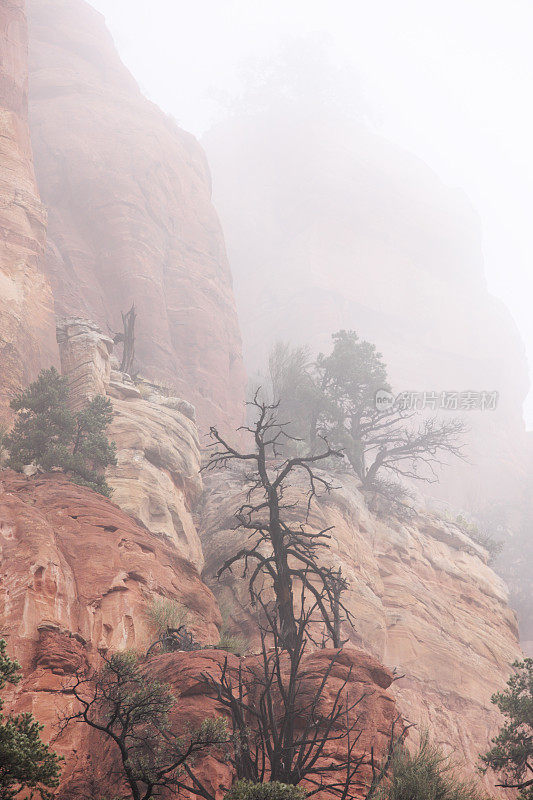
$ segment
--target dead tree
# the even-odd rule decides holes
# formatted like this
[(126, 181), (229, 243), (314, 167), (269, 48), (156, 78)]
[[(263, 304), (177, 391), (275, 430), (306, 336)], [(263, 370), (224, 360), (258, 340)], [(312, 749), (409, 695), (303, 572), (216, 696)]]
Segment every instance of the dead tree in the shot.
[(123, 325), (123, 332), (116, 334), (113, 338), (114, 344), (123, 343), (123, 353), (120, 367), (120, 371), (129, 375), (133, 375), (135, 358), (135, 327), (137, 316), (134, 302), (127, 313), (121, 313)]
[[(287, 458), (281, 457), (282, 445), (289, 435), (285, 430), (288, 424), (277, 422), (278, 403), (270, 404), (260, 401), (257, 394), (250, 404), (257, 412), (257, 420), (253, 426), (241, 428), (253, 437), (255, 448), (250, 452), (242, 452), (233, 447), (221, 436), (216, 428), (211, 428), (214, 449), (206, 469), (224, 468), (233, 462), (244, 465), (247, 469), (244, 479), (247, 490), (245, 501), (236, 512), (237, 527), (249, 532), (248, 544), (226, 561), (217, 572), (218, 577), (238, 563), (242, 563), (253, 605), (266, 611), (266, 606), (259, 597), (266, 580), (272, 584), (278, 616), (280, 643), (289, 650), (297, 640), (297, 616), (294, 597), (294, 585), (300, 584), (314, 604), (326, 631), (326, 635), (336, 648), (340, 646), (340, 614), (349, 615), (339, 596), (339, 586), (343, 579), (339, 571), (320, 564), (320, 556), (325, 553), (330, 537), (330, 528), (314, 531), (309, 529), (308, 521), (311, 504), (318, 494), (331, 491), (332, 485), (327, 476), (316, 472), (315, 467), (330, 459), (342, 457), (342, 453), (329, 447), (324, 439), (322, 453)], [(306, 482), (306, 496), (304, 504), (286, 500), (291, 484), (300, 474)], [(299, 515), (300, 521), (290, 521)]]
[[(309, 693), (308, 676), (302, 661), (309, 644), (306, 632), (312, 611), (302, 608), (297, 624), (297, 638), (291, 651), (286, 652), (275, 617), (270, 617), (267, 629), (262, 631), (260, 655), (256, 661), (232, 669), (227, 658), (218, 677), (204, 676), (215, 692), (218, 701), (230, 716), (232, 726), (233, 762), (237, 777), (257, 784), (275, 780), (290, 785), (303, 785), (309, 798), (322, 791), (326, 796), (347, 800), (352, 797), (356, 785), (367, 783), (367, 797), (371, 798), (379, 785), (388, 773), (395, 747), (405, 738), (408, 728), (399, 715), (392, 721), (387, 750), (376, 761), (372, 747), (369, 752), (361, 749), (360, 740), (364, 729), (358, 708), (367, 695), (364, 691), (356, 697), (350, 697), (349, 688), (352, 667), (332, 698), (329, 689), (329, 684), (343, 650), (332, 652), (330, 661), (313, 692)], [(329, 743), (334, 743), (335, 756), (328, 750)]]

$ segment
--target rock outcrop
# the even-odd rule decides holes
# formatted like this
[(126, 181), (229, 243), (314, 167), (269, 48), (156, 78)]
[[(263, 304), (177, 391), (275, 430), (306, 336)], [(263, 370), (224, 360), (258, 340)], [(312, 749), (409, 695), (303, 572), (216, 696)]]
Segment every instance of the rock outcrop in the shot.
[[(368, 755), (372, 747), (377, 760), (387, 751), (390, 732), (397, 715), (394, 699), (388, 691), (392, 677), (377, 661), (352, 648), (347, 648), (340, 659), (331, 667), (333, 651), (323, 651), (305, 655), (302, 664), (302, 708), (316, 692), (327, 671), (332, 670), (324, 688), (322, 702), (316, 710), (317, 721), (331, 712), (333, 699), (344, 684), (351, 703), (360, 698), (357, 708), (357, 729), (361, 731), (355, 756), (367, 755), (366, 762), (354, 778), (351, 797), (356, 800), (367, 795), (360, 790), (369, 784), (371, 776)], [(170, 686), (176, 703), (171, 716), (173, 729), (185, 735), (208, 719), (224, 716), (205, 677), (219, 678), (225, 659), (236, 682), (240, 659), (222, 651), (202, 650), (193, 652), (180, 652), (153, 657), (143, 666), (149, 679), (156, 679)], [(64, 690), (72, 679), (73, 672), (87, 660), (87, 653), (77, 639), (47, 629), (41, 635), (35, 668), (11, 702), (11, 707), (17, 712), (31, 710), (46, 723), (46, 732), (53, 729), (56, 713), (70, 711), (72, 700)], [(54, 742), (55, 749), (66, 756), (58, 800), (74, 800), (91, 795), (92, 790), (114, 796), (121, 784), (121, 774), (116, 749), (98, 733), (76, 723)], [(194, 762), (194, 773), (217, 800), (221, 800), (234, 779), (231, 764), (223, 750), (214, 748), (199, 755)], [(323, 759), (335, 761), (337, 742), (333, 739), (325, 748)], [(253, 659), (249, 657), (242, 664), (245, 675), (253, 675)], [(245, 684), (252, 697), (257, 686)], [(317, 800), (330, 800), (330, 796), (318, 793)]]
[(0, 474), (0, 522), (1, 568), (0, 619), (11, 649), (19, 659), (26, 673), (33, 668), (39, 652), (39, 642), (43, 630), (54, 629), (76, 637), (95, 652), (145, 648), (151, 636), (145, 611), (150, 598), (173, 598), (189, 609), (190, 625), (199, 641), (216, 642), (220, 616), (212, 594), (201, 581), (196, 569), (176, 551), (172, 543), (140, 526), (104, 497), (68, 481), (65, 477), (52, 475), (29, 479), (8, 471)]
[(68, 379), (72, 409), (77, 409), (97, 395), (109, 395), (113, 404), (114, 418), (109, 430), (109, 437), (117, 446), (117, 466), (108, 469), (107, 480), (113, 491), (113, 501), (133, 518), (152, 532), (170, 541), (180, 555), (201, 570), (203, 565), (202, 549), (192, 517), (192, 510), (202, 492), (200, 445), (195, 420), (195, 409), (188, 403), (178, 398), (161, 394), (163, 390), (146, 382), (135, 385), (128, 376), (118, 371), (113, 355), (113, 341), (92, 322), (78, 318), (59, 321), (58, 330), (62, 374)]
[(215, 423), (234, 427), (242, 422), (244, 385), (240, 338), (225, 247), (220, 225), (211, 203), (210, 175), (204, 155), (196, 140), (145, 98), (121, 62), (100, 14), (83, 0), (29, 0), (30, 36), (30, 117), (37, 178), (49, 220), (45, 268), (52, 284), (57, 311), (61, 317), (80, 316), (94, 320), (105, 330), (121, 330), (121, 314), (135, 301), (138, 313), (136, 351), (139, 368), (147, 375), (165, 380), (177, 394), (195, 404), (202, 428)]
[(0, 311), (0, 423), (7, 422), (9, 415), (7, 408), (13, 395), (35, 378), (41, 367), (57, 363), (57, 348), (55, 342), (52, 294), (47, 280), (41, 270), (41, 259), (44, 252), (46, 229), (46, 213), (36, 189), (27, 115), (28, 85), (27, 49), (28, 39), (24, 0), (11, 0), (0, 7)]
[[(344, 478), (341, 486), (312, 507), (309, 523), (311, 530), (324, 530), (334, 525), (326, 557), (334, 567), (340, 566), (350, 585), (345, 602), (355, 621), (355, 630), (345, 629), (344, 634), (355, 644), (404, 677), (394, 685), (400, 712), (422, 730), (428, 728), (432, 737), (470, 770), (500, 724), (499, 714), (490, 703), (491, 694), (504, 686), (513, 660), (520, 656), (516, 618), (509, 606), (506, 586), (487, 564), (487, 553), (460, 530), (427, 513), (408, 521), (384, 520), (369, 512), (355, 480)], [(247, 533), (235, 531), (234, 511), (243, 499), (239, 472), (227, 472), (206, 478), (206, 503), (200, 530), (206, 561), (204, 579), (216, 594), (220, 607), (229, 613), (236, 629), (243, 630), (252, 642), (257, 638), (257, 623), (250, 606), (248, 588), (238, 566), (217, 580), (213, 577), (219, 566), (241, 546)], [(303, 499), (301, 495), (285, 496), (284, 503)]]

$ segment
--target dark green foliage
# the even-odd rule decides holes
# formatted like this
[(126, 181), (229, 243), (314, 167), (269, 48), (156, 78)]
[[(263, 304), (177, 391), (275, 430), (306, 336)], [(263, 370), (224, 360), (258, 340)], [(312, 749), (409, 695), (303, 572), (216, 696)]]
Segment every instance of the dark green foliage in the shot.
[(83, 722), (100, 733), (117, 748), (122, 765), (123, 777), (129, 788), (132, 800), (150, 800), (161, 795), (165, 790), (199, 792), (204, 797), (208, 796), (193, 772), (195, 758), (207, 748), (223, 745), (227, 740), (226, 721), (222, 718), (207, 719), (197, 728), (177, 736), (169, 716), (176, 703), (168, 685), (148, 677), (138, 656), (133, 653), (119, 653), (103, 660), (103, 666), (97, 671), (78, 672), (72, 690), (79, 707), (62, 721), (62, 732), (74, 721)]
[(109, 497), (112, 491), (105, 480), (104, 471), (107, 466), (116, 464), (115, 445), (107, 440), (106, 431), (112, 420), (113, 413), (111, 401), (103, 396), (97, 396), (83, 409), (74, 414), (67, 406), (69, 393), (67, 381), (53, 367), (41, 372), (37, 380), (11, 402), (12, 409), (19, 412), (13, 429), (5, 438), (4, 445), (10, 453), (6, 465), (20, 472), (24, 466), (32, 463), (43, 470), (60, 469), (69, 475), (75, 483), (91, 488)]
[(278, 782), (255, 783), (246, 780), (242, 780), (237, 782), (226, 796), (225, 800), (305, 800), (307, 793), (303, 788), (298, 786), (288, 785)]
[(402, 745), (397, 747), (392, 762), (392, 772), (390, 781), (382, 784), (373, 795), (373, 800), (488, 800), (487, 796), (472, 784), (463, 781), (457, 777), (448, 759), (424, 736), (418, 750), (412, 754)]
[[(43, 728), (28, 712), (15, 716), (6, 716), (2, 714), (3, 702), (0, 698), (0, 800), (13, 800), (21, 791), (26, 790), (28, 798), (40, 798), (47, 800), (53, 796), (52, 790), (59, 785), (60, 765), (61, 759), (41, 740), (40, 735)], [(15, 684), (20, 681), (20, 664), (10, 659), (6, 652), (6, 642), (2, 639), (0, 643), (0, 691), (4, 688), (6, 683)]]
[(508, 681), (506, 690), (493, 696), (492, 701), (499, 709), (506, 721), (496, 738), (492, 740), (493, 746), (482, 758), (485, 772), (490, 769), (498, 773), (498, 785), (520, 789), (519, 800), (532, 800), (533, 796), (533, 659), (528, 658), (521, 662), (516, 661), (513, 665), (514, 672)]

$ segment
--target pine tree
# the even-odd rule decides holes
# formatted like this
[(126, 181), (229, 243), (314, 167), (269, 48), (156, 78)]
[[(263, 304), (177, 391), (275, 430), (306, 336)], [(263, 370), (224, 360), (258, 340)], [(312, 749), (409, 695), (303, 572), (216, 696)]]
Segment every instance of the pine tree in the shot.
[(115, 445), (107, 440), (106, 431), (112, 420), (113, 411), (111, 401), (103, 396), (97, 396), (83, 409), (73, 414), (68, 407), (69, 390), (67, 381), (53, 367), (41, 372), (37, 380), (11, 402), (11, 408), (18, 413), (13, 429), (3, 442), (9, 453), (7, 465), (20, 472), (25, 465), (32, 464), (43, 470), (60, 469), (69, 475), (74, 482), (91, 488), (109, 497), (112, 491), (104, 479), (105, 467), (116, 464)]
[[(0, 800), (13, 800), (21, 791), (26, 790), (31, 798), (40, 797), (44, 800), (50, 800), (53, 796), (52, 790), (58, 786), (59, 782), (61, 758), (42, 742), (40, 735), (43, 728), (29, 712), (14, 716), (6, 716), (2, 713), (3, 702), (0, 697)], [(17, 684), (20, 680), (20, 664), (10, 659), (6, 652), (6, 642), (2, 639), (0, 643), (0, 692), (8, 684)]]

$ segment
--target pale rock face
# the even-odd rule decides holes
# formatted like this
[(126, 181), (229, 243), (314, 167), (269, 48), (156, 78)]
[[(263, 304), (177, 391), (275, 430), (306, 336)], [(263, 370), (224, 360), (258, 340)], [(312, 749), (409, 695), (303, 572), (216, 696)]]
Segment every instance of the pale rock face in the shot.
[(7, 422), (10, 417), (8, 405), (13, 396), (36, 377), (40, 369), (57, 363), (57, 349), (54, 339), (53, 301), (49, 284), (41, 269), (41, 261), (44, 251), (46, 232), (46, 212), (39, 198), (35, 183), (27, 117), (27, 26), (24, 1), (15, 0), (0, 6), (0, 40), (2, 44), (0, 70), (0, 373), (0, 423)]
[(167, 538), (181, 555), (201, 570), (203, 566), (202, 550), (191, 512), (202, 491), (198, 434), (194, 419), (194, 407), (178, 398), (164, 397), (152, 387), (147, 399), (143, 399), (139, 389), (128, 376), (114, 369), (113, 341), (102, 333), (97, 325), (87, 320), (72, 318), (58, 322), (58, 335), (62, 372), (69, 382), (72, 407), (77, 410), (97, 394), (111, 396), (115, 416), (109, 430), (109, 439), (117, 445), (117, 466), (109, 468), (107, 478), (113, 492), (113, 500), (127, 513), (154, 533)]
[(98, 326), (88, 320), (77, 318), (68, 318), (57, 321), (57, 340), (59, 346), (62, 374), (68, 378), (71, 407), (75, 410), (83, 408), (86, 403), (97, 395), (105, 395), (109, 386), (111, 374), (110, 356), (113, 349), (113, 340), (101, 332)]
[(132, 517), (141, 522), (151, 531), (167, 538), (181, 555), (201, 570), (203, 566), (202, 548), (192, 517), (191, 510), (201, 494), (200, 457), (197, 429), (194, 423), (180, 412), (159, 402), (139, 399), (115, 399), (113, 403), (115, 415), (108, 436), (116, 443), (118, 464), (108, 470), (108, 482), (113, 490), (113, 500)]
[[(504, 687), (512, 661), (521, 656), (515, 613), (508, 607), (507, 591), (501, 579), (487, 566), (487, 553), (455, 527), (425, 513), (410, 521), (382, 520), (368, 510), (354, 478), (335, 476), (334, 485), (342, 485), (314, 505), (308, 522), (314, 531), (334, 527), (323, 561), (341, 567), (350, 584), (345, 601), (355, 620), (355, 630), (343, 630), (349, 640), (404, 677), (393, 685), (400, 711), (421, 730), (425, 729), (473, 773), (479, 753), (486, 749), (501, 720), (490, 700), (492, 693)], [(236, 483), (236, 473), (226, 472), (206, 478), (206, 505), (199, 528), (206, 560), (204, 579), (215, 593), (222, 611), (230, 614), (236, 629), (242, 629), (253, 641), (258, 627), (250, 607), (247, 584), (238, 565), (218, 581), (213, 577), (220, 565), (244, 543), (244, 533), (232, 530), (235, 525), (233, 514), (244, 498)]]

